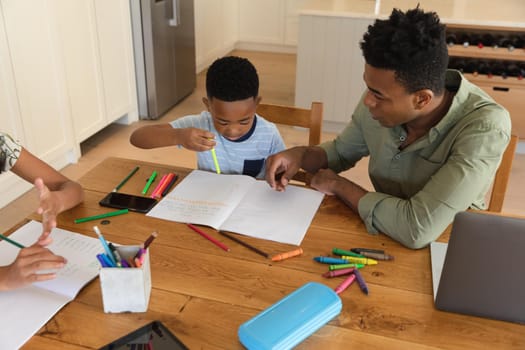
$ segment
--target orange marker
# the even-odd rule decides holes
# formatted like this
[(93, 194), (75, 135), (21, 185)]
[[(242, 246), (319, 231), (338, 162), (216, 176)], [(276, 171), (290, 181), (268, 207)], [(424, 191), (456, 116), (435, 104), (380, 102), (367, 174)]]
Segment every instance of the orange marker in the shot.
[(287, 252), (274, 255), (271, 259), (273, 261), (280, 261), (296, 256), (301, 255), (303, 252), (302, 248), (297, 248), (297, 249)]

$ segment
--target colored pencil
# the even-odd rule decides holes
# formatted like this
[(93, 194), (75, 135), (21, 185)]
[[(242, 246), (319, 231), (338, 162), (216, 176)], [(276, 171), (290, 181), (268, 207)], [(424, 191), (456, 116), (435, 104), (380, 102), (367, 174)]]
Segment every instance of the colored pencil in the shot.
[(212, 237), (207, 234), (195, 226), (191, 224), (188, 223), (187, 226), (196, 232), (216, 245), (222, 249), (226, 251), (230, 251), (230, 248), (229, 248), (225, 245), (219, 241)]
[(136, 166), (119, 184), (114, 188), (112, 192), (116, 192), (138, 171), (139, 167), (140, 166)]
[(223, 231), (219, 231), (220, 234), (228, 238), (233, 241), (234, 241), (258, 254), (267, 258), (269, 257), (269, 254), (268, 254), (249, 244), (243, 241), (238, 238)]

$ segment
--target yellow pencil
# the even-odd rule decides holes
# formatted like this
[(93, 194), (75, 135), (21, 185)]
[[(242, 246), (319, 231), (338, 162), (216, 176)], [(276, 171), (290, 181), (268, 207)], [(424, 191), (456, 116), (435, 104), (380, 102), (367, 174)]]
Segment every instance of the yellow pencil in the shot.
[(213, 147), (211, 150), (212, 156), (215, 166), (217, 174), (220, 174), (221, 172), (218, 161), (215, 150)]

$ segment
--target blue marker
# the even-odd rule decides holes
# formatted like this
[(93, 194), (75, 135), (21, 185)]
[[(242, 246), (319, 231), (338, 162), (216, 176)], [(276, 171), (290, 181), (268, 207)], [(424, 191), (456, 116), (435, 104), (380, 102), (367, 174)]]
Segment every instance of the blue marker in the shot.
[(313, 259), (318, 262), (328, 264), (347, 264), (348, 262), (347, 260), (343, 259), (335, 258), (331, 257), (317, 256), (319, 257), (314, 257)]
[(107, 243), (101, 232), (97, 226), (94, 226), (93, 229), (97, 235), (102, 244), (103, 247), (106, 253), (106, 254), (112, 263), (113, 267), (117, 265), (115, 260), (114, 259), (112, 252)]
[(102, 267), (110, 267), (107, 263), (105, 259), (104, 258), (104, 254), (100, 253), (102, 254), (97, 254), (96, 256), (100, 263)]

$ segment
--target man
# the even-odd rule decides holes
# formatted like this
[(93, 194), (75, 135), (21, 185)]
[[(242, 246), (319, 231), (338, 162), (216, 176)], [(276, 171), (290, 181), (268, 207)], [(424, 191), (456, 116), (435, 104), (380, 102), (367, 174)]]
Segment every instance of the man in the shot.
[[(295, 147), (267, 158), (266, 180), (272, 188), (282, 191), (300, 167), (315, 175), (310, 186), (326, 194), (337, 196), (360, 215), (370, 233), (382, 232), (410, 248), (421, 248), (435, 240), (452, 221), (455, 214), (468, 208), (485, 209), (484, 199), (510, 138), (511, 127), (509, 113), (480, 89), (463, 78), (459, 71), (447, 70), (448, 58), (445, 30), (436, 13), (424, 11), (418, 8), (404, 12), (395, 8), (387, 20), (377, 20), (367, 30), (360, 45), (365, 59), (364, 80), (368, 88), (355, 110), (350, 123), (335, 140), (312, 147)], [(369, 192), (353, 182), (338, 175), (342, 171), (354, 166), (357, 161), (369, 155), (369, 174), (376, 192)]]

